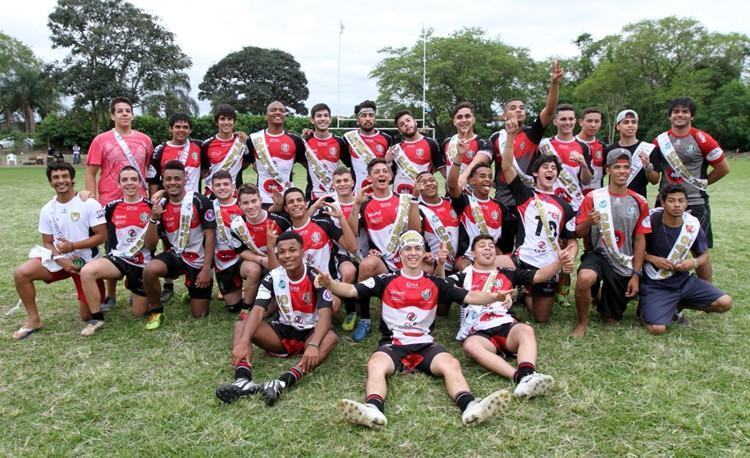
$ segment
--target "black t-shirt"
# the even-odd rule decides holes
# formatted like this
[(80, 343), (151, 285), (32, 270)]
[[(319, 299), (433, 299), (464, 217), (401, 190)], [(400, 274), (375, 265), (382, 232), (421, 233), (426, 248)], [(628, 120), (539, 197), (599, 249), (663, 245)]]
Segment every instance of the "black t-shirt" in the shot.
[[(649, 183), (647, 177), (645, 168), (642, 168), (635, 176), (628, 186), (628, 188), (647, 198), (647, 188)], [(622, 146), (618, 143), (614, 143), (605, 147), (603, 151), (603, 157), (606, 162), (607, 153), (616, 148), (623, 148), (628, 150), (633, 155), (638, 147), (641, 141), (629, 146)], [(655, 164), (655, 160), (658, 160), (658, 148), (654, 148), (649, 156), (652, 164)], [(606, 167), (604, 172), (606, 175)]]

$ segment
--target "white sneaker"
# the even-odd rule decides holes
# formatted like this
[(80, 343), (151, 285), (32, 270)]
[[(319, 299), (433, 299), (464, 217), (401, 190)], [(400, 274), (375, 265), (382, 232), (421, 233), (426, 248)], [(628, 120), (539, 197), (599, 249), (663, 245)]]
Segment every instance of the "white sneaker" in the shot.
[(87, 326), (81, 331), (81, 336), (91, 336), (95, 334), (97, 330), (101, 328), (105, 325), (105, 321), (92, 319), (87, 322)]
[(387, 420), (384, 414), (378, 408), (371, 404), (365, 404), (346, 399), (339, 401), (337, 405), (338, 409), (341, 413), (349, 422), (366, 426), (374, 430), (382, 430), (387, 424)]
[(481, 423), (499, 413), (505, 410), (511, 398), (510, 392), (504, 389), (495, 392), (482, 399), (476, 399), (470, 403), (464, 411), (462, 417), (463, 426), (475, 426)]
[(523, 399), (529, 399), (546, 393), (550, 391), (554, 384), (554, 380), (551, 376), (535, 372), (525, 377), (524, 377), (516, 387), (513, 393), (515, 397)]

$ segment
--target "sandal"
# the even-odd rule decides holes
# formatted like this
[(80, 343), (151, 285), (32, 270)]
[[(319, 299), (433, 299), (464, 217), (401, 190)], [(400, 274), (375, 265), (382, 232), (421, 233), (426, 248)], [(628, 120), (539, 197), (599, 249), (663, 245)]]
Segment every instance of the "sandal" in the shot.
[(30, 328), (26, 326), (23, 326), (17, 330), (13, 335), (13, 339), (17, 341), (22, 340), (28, 337), (35, 332), (43, 328), (39, 327), (40, 328)]

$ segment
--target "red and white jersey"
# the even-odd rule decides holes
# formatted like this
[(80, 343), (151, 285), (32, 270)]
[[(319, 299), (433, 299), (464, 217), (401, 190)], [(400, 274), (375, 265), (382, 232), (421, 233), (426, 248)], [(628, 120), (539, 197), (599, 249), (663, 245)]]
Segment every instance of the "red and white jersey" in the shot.
[[(374, 130), (372, 134), (366, 135), (359, 132), (360, 136), (375, 158), (383, 158), (389, 147), (393, 144), (393, 140), (391, 136), (380, 131)], [(363, 185), (370, 184), (367, 180), (368, 175), (367, 170), (367, 163), (364, 158), (360, 157), (350, 145), (347, 145), (351, 161), (352, 168), (355, 178), (355, 182), (354, 193), (358, 192)]]
[[(237, 239), (232, 236), (231, 229), (231, 222), (234, 215), (242, 216), (243, 213), (235, 200), (225, 205), (219, 203), (217, 199), (212, 202), (214, 207), (214, 213), (217, 217), (216, 241), (214, 253), (214, 267), (216, 271), (222, 271), (236, 264), (240, 259), (237, 249), (242, 246)], [(223, 232), (226, 236), (226, 240), (222, 236), (221, 231), (218, 225), (219, 220), (218, 216), (217, 207), (220, 209), (223, 226)]]
[[(449, 237), (456, 254), (459, 246), (459, 232), (460, 220), (449, 198), (442, 198), (438, 204), (429, 204), (423, 201), (420, 202), (420, 210), (423, 220), (423, 232), (425, 239), (430, 251), (436, 258), (439, 252), (441, 240), (436, 233), (436, 227), (438, 227), (438, 223), (444, 228)], [(449, 256), (445, 266), (446, 270), (452, 270), (455, 257)], [(436, 217), (440, 221), (434, 221)]]
[[(404, 153), (405, 161), (413, 172), (417, 174), (438, 169), (445, 166), (445, 162), (437, 144), (433, 139), (422, 136), (420, 139), (413, 141), (404, 140), (399, 144)], [(404, 193), (412, 193), (414, 182), (412, 178), (402, 167), (398, 159), (394, 156), (394, 162), (397, 167), (395, 176), (393, 189), (395, 193), (399, 194)]]
[(375, 276), (354, 285), (360, 298), (381, 297), (382, 309), (380, 329), (382, 335), (381, 344), (405, 345), (430, 343), (434, 341), (431, 332), (435, 319), (438, 302), (449, 303), (463, 303), (467, 290), (456, 287), (446, 280), (430, 275), (423, 274), (417, 277), (411, 277), (401, 273), (392, 273)]
[[(318, 321), (318, 310), (331, 307), (333, 297), (330, 291), (324, 288), (315, 288), (314, 281), (318, 271), (311, 267), (305, 266), (305, 271), (302, 277), (296, 281), (289, 278), (288, 274), (284, 268), (280, 266), (265, 275), (260, 284), (254, 305), (267, 309), (274, 297), (277, 301), (278, 319), (279, 323), (301, 330), (312, 329)], [(278, 296), (277, 292), (281, 290), (288, 290), (288, 297), (283, 299)]]
[(109, 203), (105, 208), (105, 216), (107, 227), (108, 247), (113, 247), (109, 254), (118, 257), (129, 264), (143, 268), (150, 260), (153, 254), (145, 246), (132, 257), (121, 257), (116, 254), (126, 251), (136, 241), (136, 237), (142, 236), (148, 225), (152, 206), (151, 202), (145, 199), (141, 199), (134, 203), (129, 203), (119, 199)]
[(273, 203), (273, 190), (283, 191), (291, 181), (294, 162), (306, 163), (305, 156), (305, 146), (302, 139), (296, 135), (285, 132), (278, 134), (271, 134), (263, 130), (265, 140), (270, 158), (283, 183), (279, 183), (274, 179), (264, 161), (258, 159), (258, 154), (250, 138), (248, 138), (247, 145), (250, 152), (250, 162), (254, 163), (258, 174), (257, 183), (260, 193), (261, 201), (265, 204)]
[[(95, 199), (87, 199), (84, 203), (77, 194), (72, 199), (65, 203), (60, 203), (55, 196), (41, 209), (38, 225), (38, 231), (44, 235), (51, 235), (54, 242), (60, 242), (62, 238), (71, 242), (78, 242), (88, 239), (91, 234), (91, 227), (106, 224), (104, 209)], [(75, 250), (70, 256), (80, 257), (87, 262), (99, 256), (97, 248)]]
[[(202, 195), (194, 193), (187, 193), (184, 198), (193, 198), (192, 215), (187, 245), (180, 254), (183, 261), (192, 267), (200, 269), (203, 265), (205, 259), (204, 242), (204, 229), (216, 229), (215, 215), (212, 203), (209, 199)], [(180, 227), (181, 203), (175, 203), (168, 201), (165, 205), (159, 228), (160, 235), (170, 248), (178, 246), (178, 234)]]
[(577, 140), (586, 144), (589, 150), (590, 157), (590, 161), (588, 162), (592, 172), (592, 181), (587, 185), (582, 185), (584, 194), (603, 186), (604, 168), (605, 159), (603, 153), (605, 146), (603, 142), (595, 138), (591, 141), (584, 140), (577, 136), (576, 137)]
[[(590, 163), (591, 159), (587, 145), (575, 138), (569, 141), (560, 141), (557, 137), (553, 137), (550, 141), (558, 155), (562, 164), (562, 168), (567, 171), (572, 178), (577, 182), (579, 187), (583, 190), (580, 178), (581, 167), (579, 163), (575, 161), (571, 158), (571, 153), (575, 152), (581, 154), (584, 158), (586, 163)], [(561, 184), (559, 178), (554, 187), (555, 193), (563, 197), (567, 202), (572, 203), (572, 198)]]
[[(241, 145), (241, 154), (231, 164), (227, 163), (222, 166), (224, 160), (231, 150), (235, 143), (238, 134), (235, 134), (231, 139), (222, 139), (216, 136), (211, 137), (203, 142), (201, 149), (209, 170), (209, 175), (211, 175), (223, 167), (230, 173), (237, 188), (243, 183), (242, 178), (242, 171), (250, 161), (250, 155), (246, 145)], [(206, 194), (210, 195), (211, 192), (210, 187), (211, 183), (206, 179)]]
[[(245, 220), (245, 224), (256, 248), (266, 256), (268, 252), (266, 233), (266, 227), (269, 221), (273, 225), (273, 229), (279, 234), (285, 230), (283, 228), (289, 227), (290, 223), (283, 216), (263, 210), (264, 216), (258, 223), (252, 223)], [(232, 235), (238, 242), (242, 243), (233, 231)]]
[[(491, 162), (493, 155), (492, 145), (485, 139), (475, 135), (469, 142), (468, 149), (463, 159), (460, 169), (461, 173), (468, 167), (476, 155), (485, 155)], [(450, 142), (453, 137), (447, 137), (442, 144), (442, 148), (445, 159), (445, 165), (448, 169), (453, 165), (448, 151)]]
[(322, 215), (318, 215), (308, 219), (306, 223), (299, 227), (291, 226), (285, 230), (291, 230), (299, 235), (303, 241), (304, 258), (303, 259), (304, 263), (312, 266), (323, 272), (334, 272), (331, 254), (332, 253), (334, 241), (338, 241), (343, 235), (343, 231), (340, 227), (336, 226), (330, 217)]
[(451, 202), (453, 207), (458, 214), (461, 225), (459, 235), (461, 239), (460, 244), (464, 251), (463, 256), (469, 259), (473, 259), (473, 255), (470, 248), (474, 238), (482, 233), (481, 227), (475, 219), (472, 207), (472, 199), (478, 205), (482, 212), (484, 218), (487, 234), (491, 236), (495, 241), (496, 245), (501, 237), (503, 216), (502, 208), (497, 202), (491, 199), (482, 200), (464, 193), (458, 198), (451, 198)]
[[(165, 164), (173, 160), (181, 160), (186, 145), (175, 145), (170, 142), (167, 142), (160, 145), (155, 148), (151, 157), (146, 176), (147, 182), (152, 185), (162, 186), (162, 177)], [(200, 192), (201, 170), (208, 169), (209, 164), (206, 156), (202, 153), (201, 146), (194, 142), (190, 141), (187, 145), (188, 150), (184, 161), (181, 161), (185, 167), (186, 177), (185, 188), (187, 192)]]
[(373, 195), (370, 199), (363, 204), (360, 210), (360, 227), (366, 230), (369, 240), (371, 248), (374, 248), (381, 252), (383, 260), (390, 270), (394, 271), (400, 268), (402, 264), (396, 247), (391, 253), (387, 249), (393, 236), (397, 237), (401, 234), (394, 234), (399, 206), (399, 196), (392, 193), (388, 198), (379, 198)]
[(323, 171), (330, 180), (328, 185), (323, 184), (313, 169), (311, 161), (307, 160), (307, 179), (308, 183), (306, 195), (309, 200), (313, 200), (332, 192), (333, 173), (338, 167), (339, 158), (342, 158), (342, 151), (347, 147), (341, 138), (331, 135), (327, 138), (323, 139), (317, 137), (313, 135), (306, 139), (308, 145), (322, 167)]
[[(347, 204), (341, 202), (337, 200), (336, 202), (341, 210), (344, 217), (344, 220), (348, 222), (349, 218), (352, 213), (354, 205), (353, 201)], [(338, 245), (338, 253), (345, 256), (351, 257), (353, 255), (342, 247)], [(340, 221), (336, 218), (332, 218), (332, 220), (336, 226), (340, 228)], [(355, 233), (355, 238), (357, 235)]]

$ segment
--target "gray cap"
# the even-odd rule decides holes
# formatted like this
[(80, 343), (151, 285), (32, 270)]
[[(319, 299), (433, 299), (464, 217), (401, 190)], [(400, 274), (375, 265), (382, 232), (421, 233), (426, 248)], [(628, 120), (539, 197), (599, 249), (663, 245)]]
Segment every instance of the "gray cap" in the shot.
[(629, 162), (631, 159), (631, 155), (630, 151), (624, 148), (616, 148), (610, 151), (607, 154), (605, 166), (609, 166), (615, 164), (620, 158), (626, 158)]
[(638, 115), (635, 111), (630, 109), (626, 109), (618, 113), (616, 117), (616, 124), (618, 124), (629, 115), (633, 116), (637, 122), (639, 120)]

